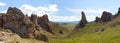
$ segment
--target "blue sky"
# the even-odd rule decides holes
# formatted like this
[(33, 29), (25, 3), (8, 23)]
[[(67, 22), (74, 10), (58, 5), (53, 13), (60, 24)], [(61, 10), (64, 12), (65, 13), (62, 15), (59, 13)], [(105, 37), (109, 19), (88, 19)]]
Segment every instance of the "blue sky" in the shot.
[(34, 13), (38, 15), (38, 16), (42, 16), (43, 14), (47, 14), (49, 15), (49, 19), (52, 21), (59, 22), (66, 22), (75, 21), (79, 21), (81, 18), (81, 11), (84, 11), (86, 15), (88, 21), (94, 21), (95, 17), (98, 16), (100, 17), (103, 11), (107, 11), (112, 13), (113, 14), (117, 13), (117, 11), (120, 6), (120, 0), (0, 0), (0, 12), (1, 12), (5, 13), (10, 6), (12, 7), (16, 7), (22, 10), (24, 14), (32, 15), (30, 14)]

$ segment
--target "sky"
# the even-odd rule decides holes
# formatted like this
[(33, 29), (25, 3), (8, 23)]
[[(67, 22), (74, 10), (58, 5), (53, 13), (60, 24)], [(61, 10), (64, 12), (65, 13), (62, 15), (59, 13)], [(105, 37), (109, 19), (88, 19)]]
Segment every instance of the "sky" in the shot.
[(16, 7), (20, 9), (23, 13), (28, 15), (29, 16), (32, 14), (38, 14), (36, 15), (41, 16), (45, 14), (48, 14), (49, 18), (50, 21), (59, 22), (65, 22), (80, 21), (81, 19), (81, 11), (85, 11), (84, 12), (86, 16), (88, 21), (91, 22), (89, 21), (94, 21), (96, 16), (101, 17), (103, 11), (111, 12), (114, 16), (115, 13), (117, 13), (118, 9), (120, 6), (120, 0), (0, 0), (0, 13), (6, 13), (7, 9), (10, 7)]

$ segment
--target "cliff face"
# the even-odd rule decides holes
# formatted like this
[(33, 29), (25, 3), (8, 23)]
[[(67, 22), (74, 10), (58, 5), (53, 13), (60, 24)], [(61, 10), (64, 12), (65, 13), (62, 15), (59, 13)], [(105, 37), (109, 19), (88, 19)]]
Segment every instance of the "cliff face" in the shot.
[(9, 29), (13, 32), (18, 34), (20, 36), (24, 38), (34, 38), (45, 41), (48, 41), (47, 37), (43, 34), (36, 34), (35, 32), (38, 28), (40, 30), (42, 28), (44, 30), (53, 34), (53, 33), (50, 27), (49, 20), (47, 15), (44, 15), (41, 17), (36, 16), (38, 15), (32, 14), (31, 17), (27, 17), (29, 16), (23, 14), (22, 11), (15, 7), (9, 7), (6, 14), (2, 13), (1, 12), (0, 19), (0, 27), (7, 29)]

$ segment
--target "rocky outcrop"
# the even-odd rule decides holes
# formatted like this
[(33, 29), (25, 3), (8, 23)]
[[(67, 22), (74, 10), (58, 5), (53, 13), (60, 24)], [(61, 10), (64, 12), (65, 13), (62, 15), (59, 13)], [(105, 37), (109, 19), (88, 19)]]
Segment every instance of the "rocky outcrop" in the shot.
[(9, 29), (13, 32), (18, 34), (22, 37), (33, 38), (35, 30), (33, 29), (35, 28), (33, 24), (27, 16), (23, 16), (25, 15), (21, 12), (22, 11), (14, 7), (12, 8), (11, 6), (8, 10), (6, 15), (2, 15), (3, 19), (3, 28)]
[(95, 22), (98, 23), (100, 22), (100, 18), (98, 17), (96, 17)]
[(120, 9), (119, 7), (117, 15), (118, 14), (120, 13)]
[(97, 17), (96, 18), (95, 22), (98, 23), (103, 23), (111, 21), (113, 19), (113, 15), (111, 13), (104, 11), (102, 14), (101, 18)]
[(120, 16), (120, 9), (119, 7), (118, 11), (114, 16), (114, 18), (118, 18), (116, 17)]
[[(48, 15), (46, 14), (40, 17), (36, 16), (38, 15), (32, 14), (30, 18), (30, 19), (35, 25), (37, 30), (40, 30), (41, 28), (47, 31), (48, 32), (53, 33), (51, 34), (55, 34), (51, 31), (53, 30), (50, 28), (49, 18), (48, 20)], [(40, 27), (40, 28), (39, 29), (39, 27)]]
[(30, 18), (33, 23), (37, 25), (39, 23), (37, 22), (38, 18), (37, 15), (33, 14), (32, 14)]
[(38, 17), (38, 25), (40, 25), (40, 27), (49, 32), (53, 34), (54, 34), (52, 31), (52, 29), (50, 27), (48, 16), (47, 14), (43, 15), (42, 17)]
[(15, 7), (9, 7), (7, 11), (7, 14), (16, 15), (24, 16), (21, 10), (20, 10)]
[(18, 19), (22, 19), (20, 18), (24, 17), (24, 15), (21, 10), (20, 10), (15, 7), (11, 8), (13, 7), (9, 7), (7, 11), (7, 14), (11, 16), (15, 16), (17, 20)]
[(86, 17), (84, 12), (83, 11), (81, 12), (82, 16), (81, 20), (75, 27), (76, 29), (81, 28), (83, 28), (87, 22)]
[(104, 11), (101, 17), (100, 22), (102, 22), (102, 23), (111, 21), (113, 17), (111, 13)]
[(3, 22), (2, 15), (5, 13), (0, 13), (0, 27), (3, 27)]
[[(42, 21), (42, 24), (40, 24), (40, 26), (43, 24), (44, 26), (41, 26), (44, 27), (47, 31), (52, 31), (52, 30), (49, 30), (49, 24), (48, 23), (49, 23), (48, 16), (47, 15), (45, 15), (42, 17), (42, 20), (38, 20), (38, 18), (37, 15), (32, 14), (30, 18), (22, 13), (22, 11), (14, 7), (12, 8), (12, 7), (9, 7), (9, 9), (8, 9), (6, 14), (3, 14), (0, 16), (0, 20), (2, 20), (2, 22), (0, 21), (0, 24), (2, 24), (2, 25), (0, 25), (2, 28), (5, 28), (5, 29), (10, 29), (12, 32), (17, 33), (19, 36), (21, 36), (22, 38), (36, 38), (36, 39), (43, 40), (43, 41), (48, 41), (47, 36), (45, 36), (44, 34), (36, 34), (35, 30), (36, 31), (36, 25)], [(40, 27), (39, 28), (40, 28)], [(47, 29), (48, 29), (48, 30)], [(37, 37), (37, 38), (36, 37)], [(44, 39), (45, 38), (45, 39)]]
[[(95, 22), (98, 23), (103, 23), (108, 22), (118, 17), (119, 15), (120, 17), (120, 8), (119, 8), (117, 13), (114, 15), (113, 15), (109, 12), (104, 11), (102, 14), (101, 18), (97, 18), (97, 16)], [(98, 21), (98, 19), (99, 19), (99, 20)]]

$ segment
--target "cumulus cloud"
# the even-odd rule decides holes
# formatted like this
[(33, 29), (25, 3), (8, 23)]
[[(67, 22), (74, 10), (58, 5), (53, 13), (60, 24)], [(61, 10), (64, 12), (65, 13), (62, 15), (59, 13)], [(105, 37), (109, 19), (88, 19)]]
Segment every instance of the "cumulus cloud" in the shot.
[(110, 11), (107, 9), (78, 9), (70, 8), (66, 8), (67, 10), (72, 12), (75, 13), (81, 14), (81, 11), (83, 11), (87, 13), (88, 14), (102, 14), (103, 11)]
[(25, 13), (23, 14), (28, 14), (29, 17), (32, 13), (37, 14), (39, 15), (37, 16), (42, 16), (44, 14), (48, 14), (48, 15), (56, 13), (58, 10), (57, 5), (56, 4), (52, 4), (47, 7), (42, 6), (36, 7), (30, 6), (32, 5), (25, 4), (19, 8)]
[(50, 5), (46, 7), (41, 6), (37, 7), (34, 7), (30, 5), (26, 4), (24, 4), (24, 5), (20, 7), (20, 8), (24, 14), (28, 14), (29, 17), (32, 13), (39, 15), (37, 16), (43, 16), (41, 15), (48, 14), (49, 15), (49, 19), (50, 21), (59, 22), (66, 22), (75, 21), (79, 21), (80, 19), (80, 17), (78, 16), (57, 16), (53, 15), (58, 11), (57, 5), (55, 4)]
[(50, 21), (59, 22), (66, 22), (75, 21), (79, 21), (80, 19), (80, 17), (78, 16), (57, 16), (53, 15), (58, 11), (57, 5), (55, 4), (50, 5), (46, 7), (43, 6), (35, 7), (32, 6), (27, 4), (25, 4), (20, 7), (20, 8), (24, 14), (28, 14), (29, 17), (33, 12), (33, 14), (37, 14), (39, 16), (43, 16), (41, 15), (48, 14), (49, 15), (49, 19)]
[[(46, 7), (43, 6), (35, 7), (32, 6), (27, 4), (22, 5), (19, 9), (21, 9), (24, 14), (28, 14), (29, 17), (32, 13), (39, 15), (37, 16), (43, 16), (41, 15), (48, 14), (49, 15), (49, 19), (50, 21), (59, 22), (67, 22), (76, 21), (80, 21), (81, 17), (80, 15), (78, 16), (69, 16), (71, 15), (67, 16), (58, 16), (54, 15), (57, 11), (58, 13), (58, 9), (56, 4), (52, 4)], [(90, 15), (92, 16), (88, 16), (86, 15), (88, 21), (94, 20), (94, 18), (95, 16)], [(4, 13), (8, 10), (3, 10), (5, 11), (0, 11), (0, 12)], [(81, 13), (82, 12), (78, 10), (77, 12)], [(69, 8), (69, 10), (70, 10), (70, 9)], [(72, 8), (72, 10), (73, 10), (73, 9)]]
[(92, 15), (88, 16), (86, 16), (87, 20), (87, 21), (92, 22), (90, 21), (94, 21), (96, 16)]
[[(81, 20), (81, 16), (49, 16), (49, 18), (51, 21), (58, 22), (69, 22), (76, 21), (80, 21)], [(87, 21), (92, 22), (90, 21), (94, 21), (96, 16), (92, 15), (88, 16), (86, 14), (86, 17)]]
[(5, 6), (6, 4), (2, 2), (0, 2), (0, 6)]
[(0, 11), (0, 13), (6, 13), (8, 11), (6, 10), (2, 10), (4, 11)]
[(82, 18), (79, 16), (51, 16), (49, 17), (51, 21), (58, 22), (69, 22), (74, 21), (78, 21)]
[(73, 13), (77, 14), (81, 14), (81, 11), (84, 11), (86, 15), (87, 20), (90, 21), (94, 21), (96, 16), (99, 16), (100, 17), (103, 11), (110, 11), (107, 9), (77, 9), (71, 8), (67, 8), (65, 9)]

